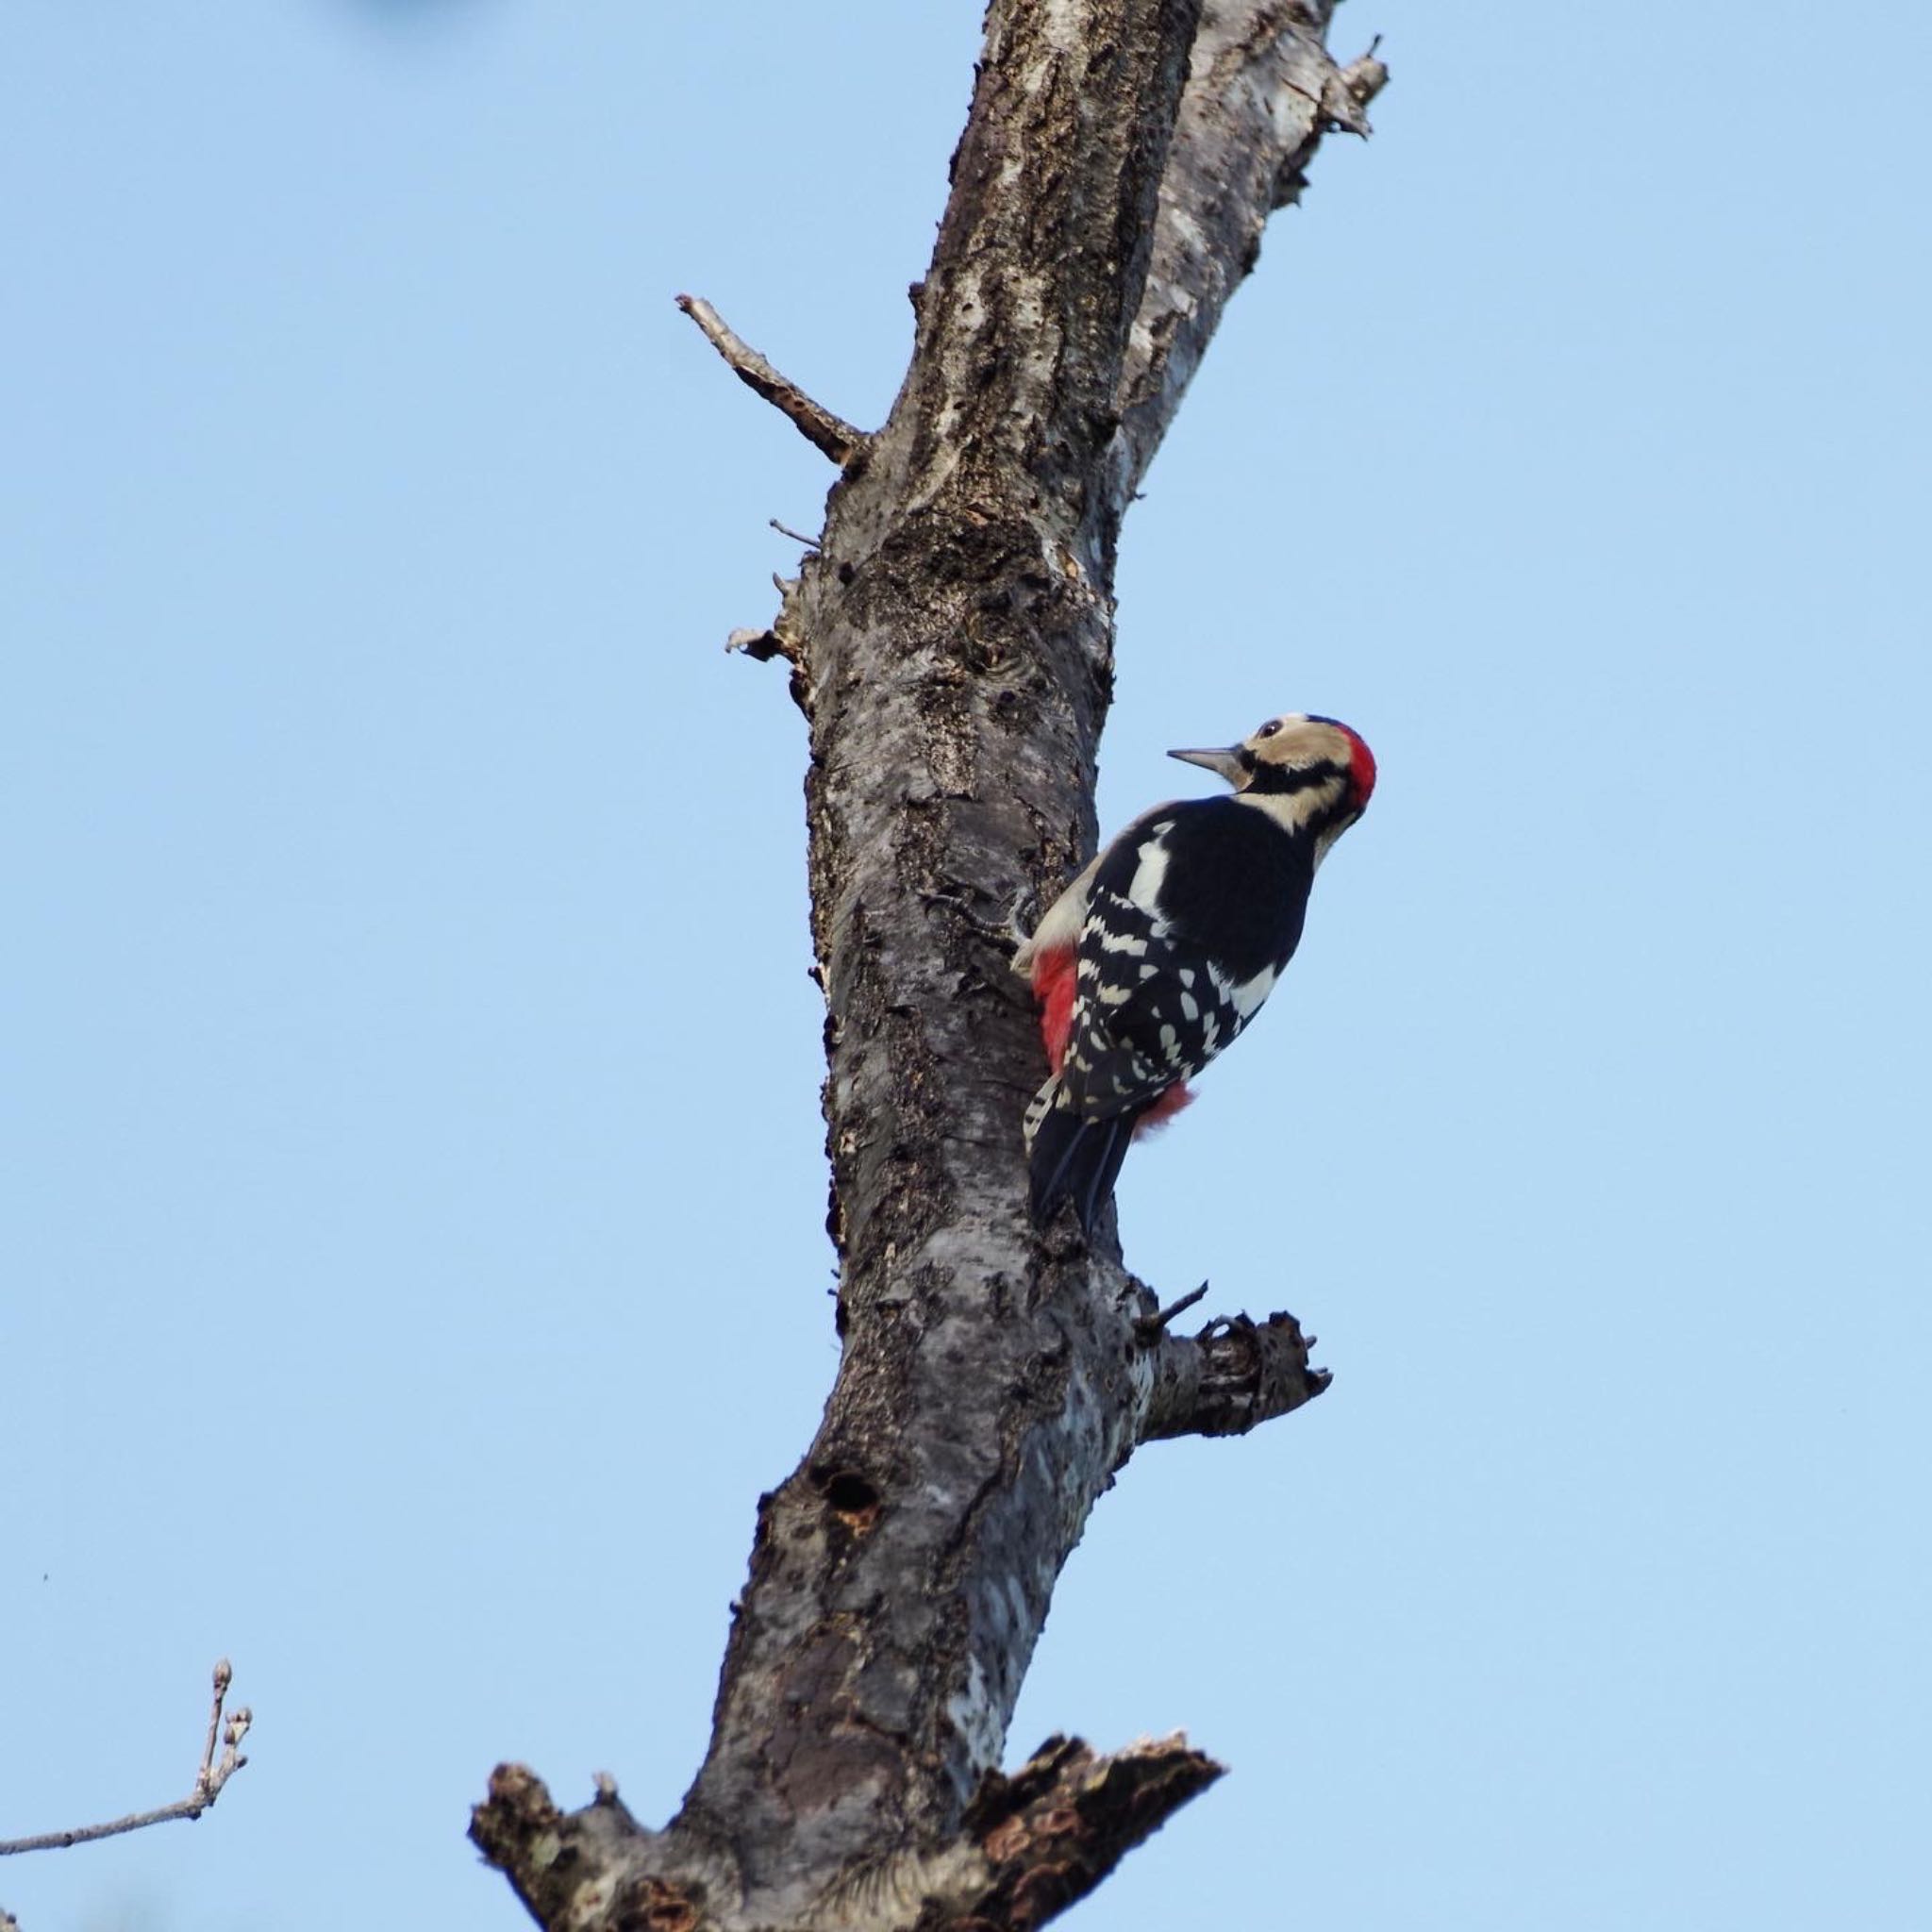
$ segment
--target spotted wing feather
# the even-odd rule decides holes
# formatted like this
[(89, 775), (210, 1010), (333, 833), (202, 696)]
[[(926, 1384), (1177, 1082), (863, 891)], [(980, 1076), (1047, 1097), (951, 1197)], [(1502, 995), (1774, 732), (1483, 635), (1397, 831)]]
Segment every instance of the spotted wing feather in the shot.
[[(1305, 853), (1258, 814), (1230, 799), (1195, 801), (1148, 815), (1113, 844), (1096, 872), (1077, 951), (1074, 1010), (1062, 1076), (1063, 1105), (1091, 1119), (1141, 1109), (1219, 1054), (1253, 1019), (1298, 941), (1311, 872)], [(1191, 847), (1210, 841), (1224, 859), (1217, 867), (1190, 864)], [(1241, 884), (1238, 897), (1207, 900), (1202, 891), (1232, 874)], [(1224, 862), (1230, 847), (1239, 848), (1239, 866)]]

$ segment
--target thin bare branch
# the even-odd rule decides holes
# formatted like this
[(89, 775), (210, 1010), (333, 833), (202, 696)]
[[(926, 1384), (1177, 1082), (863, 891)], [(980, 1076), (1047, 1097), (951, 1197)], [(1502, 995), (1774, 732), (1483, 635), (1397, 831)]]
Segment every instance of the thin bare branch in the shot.
[(1172, 1321), (1205, 1298), (1208, 1291), (1208, 1283), (1204, 1281), (1198, 1288), (1178, 1298), (1154, 1314), (1141, 1318), (1136, 1324), (1136, 1334), (1143, 1343), (1151, 1345), (1157, 1342)]
[(842, 469), (848, 468), (872, 441), (870, 436), (825, 409), (734, 333), (707, 300), (687, 294), (678, 294), (675, 304), (693, 321), (741, 381), (788, 417), (803, 435)]
[[(134, 1813), (110, 1822), (0, 1841), (0, 1856), (67, 1847), (109, 1838), (177, 1819), (195, 1819), (211, 1807), (231, 1776), (248, 1761), (238, 1750), (253, 1720), (248, 1707), (240, 1707), (224, 1716), (224, 1707), (233, 1673), (227, 1658), (217, 1661), (212, 1674), (212, 1701), (203, 1754), (192, 1791), (182, 1799), (150, 1810)], [(0, 1932), (13, 1923), (0, 1915)]]

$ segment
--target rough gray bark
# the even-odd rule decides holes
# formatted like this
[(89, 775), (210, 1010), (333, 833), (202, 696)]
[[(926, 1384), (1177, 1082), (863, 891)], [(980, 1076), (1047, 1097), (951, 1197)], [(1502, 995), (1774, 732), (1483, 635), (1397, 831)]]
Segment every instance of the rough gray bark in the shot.
[(825, 1096), (842, 1360), (818, 1435), (793, 1476), (760, 1503), (749, 1582), (735, 1611), (708, 1755), (677, 1817), (661, 1831), (640, 1826), (610, 1790), (565, 1816), (529, 1771), (500, 1767), (472, 1835), (551, 1929), (1033, 1927), (1082, 1894), (1219, 1770), (1178, 1739), (1102, 1757), (1055, 1739), (1011, 1778), (998, 1773), (1008, 1721), (1058, 1576), (1096, 1499), (1141, 1443), (1172, 1435), (1236, 1433), (1300, 1406), (1325, 1386), (1291, 1317), (1215, 1322), (1192, 1339), (1173, 1335), (1108, 1233), (1090, 1249), (1068, 1225), (1042, 1237), (1028, 1224), (1019, 1117), (1043, 1069), (1030, 1006), (1008, 973), (1008, 913), (1027, 898), (1041, 904), (1092, 851), (1095, 750), (1112, 688), (1112, 566), (1122, 517), (1230, 294), (1325, 130), (1354, 128), (1385, 74), (1373, 60), (1340, 71), (1322, 47), (1329, 7), (1226, 0), (995, 0), (904, 386), (884, 428), (865, 436), (799, 393), (697, 302), (686, 306), (735, 369), (841, 465), (822, 537), (770, 630), (737, 636), (756, 656), (785, 656), (812, 736), (808, 791), (814, 939), (827, 1008)]

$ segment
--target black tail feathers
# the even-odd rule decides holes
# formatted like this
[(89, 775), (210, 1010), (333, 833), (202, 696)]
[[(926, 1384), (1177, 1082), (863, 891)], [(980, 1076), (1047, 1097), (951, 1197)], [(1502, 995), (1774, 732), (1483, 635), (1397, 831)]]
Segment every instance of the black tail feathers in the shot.
[(1099, 1211), (1111, 1195), (1132, 1137), (1137, 1113), (1126, 1113), (1104, 1120), (1084, 1119), (1059, 1107), (1050, 1107), (1036, 1129), (1030, 1154), (1030, 1206), (1037, 1225), (1047, 1226), (1064, 1201), (1072, 1200), (1083, 1232), (1091, 1238)]

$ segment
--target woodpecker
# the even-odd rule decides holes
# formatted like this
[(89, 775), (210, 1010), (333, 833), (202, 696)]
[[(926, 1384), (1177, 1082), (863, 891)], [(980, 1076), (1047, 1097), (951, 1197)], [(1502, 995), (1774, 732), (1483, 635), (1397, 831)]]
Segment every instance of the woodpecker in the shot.
[(1015, 954), (1014, 970), (1032, 980), (1051, 1074), (1024, 1115), (1033, 1217), (1043, 1227), (1068, 1199), (1088, 1236), (1114, 1185), (1131, 1138), (1178, 1112), (1192, 1098), (1185, 1084), (1238, 1035), (1259, 1009), (1299, 943), (1314, 874), (1335, 841), (1362, 814), (1374, 788), (1377, 767), (1368, 745), (1353, 729), (1330, 718), (1292, 713), (1268, 721), (1243, 742), (1224, 749), (1174, 750), (1168, 756), (1214, 772), (1234, 786), (1233, 794), (1161, 805), (1137, 818), (1067, 887)]

